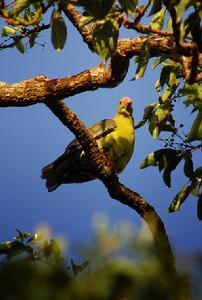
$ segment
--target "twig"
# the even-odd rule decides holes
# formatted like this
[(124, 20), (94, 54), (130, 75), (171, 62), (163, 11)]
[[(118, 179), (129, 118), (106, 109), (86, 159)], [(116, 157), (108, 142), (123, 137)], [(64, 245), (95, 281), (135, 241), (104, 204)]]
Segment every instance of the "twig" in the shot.
[(14, 0), (9, 3), (5, 5), (4, 5), (3, 9), (4, 9), (10, 6), (16, 2), (16, 0)]
[(6, 13), (3, 9), (1, 13), (3, 18), (4, 18), (4, 21), (8, 24), (9, 24), (13, 26), (29, 26), (39, 23), (39, 22), (41, 19), (42, 11), (42, 7), (39, 7), (35, 12), (35, 16), (29, 21), (23, 20), (19, 21), (15, 20), (7, 15), (7, 11)]
[(126, 17), (123, 22), (123, 25), (128, 29), (134, 29), (138, 32), (142, 33), (143, 34), (156, 34), (160, 36), (173, 36), (173, 32), (157, 30), (158, 29), (153, 29), (149, 26), (146, 26), (140, 23), (130, 22)]
[[(25, 28), (23, 30), (22, 34), (15, 36), (15, 38), (19, 41), (23, 39), (24, 38), (28, 37), (33, 33), (38, 33), (49, 28), (50, 28), (50, 24), (43, 24), (41, 25), (35, 25), (33, 29)], [(8, 44), (2, 43), (0, 45), (0, 49), (12, 48), (13, 47), (16, 45), (16, 41), (14, 41)], [(13, 38), (11, 37), (10, 37), (11, 39)]]
[(134, 24), (138, 24), (143, 16), (144, 16), (147, 10), (151, 3), (151, 0), (149, 0), (147, 4), (146, 4), (140, 9), (141, 8), (136, 8), (136, 9), (138, 13), (135, 19), (134, 20)]

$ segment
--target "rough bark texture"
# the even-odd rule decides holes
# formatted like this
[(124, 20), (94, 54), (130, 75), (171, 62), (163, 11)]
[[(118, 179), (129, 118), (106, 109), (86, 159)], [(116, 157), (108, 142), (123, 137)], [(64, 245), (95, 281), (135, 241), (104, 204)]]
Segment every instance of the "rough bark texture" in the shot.
[(11, 84), (0, 82), (0, 107), (17, 106), (27, 106), (48, 101), (53, 101), (65, 98), (82, 92), (95, 90), (99, 88), (113, 88), (122, 82), (127, 74), (130, 58), (136, 55), (140, 55), (143, 44), (147, 41), (151, 47), (151, 53), (153, 56), (157, 56), (161, 53), (172, 53), (173, 45), (172, 41), (163, 37), (158, 39), (155, 35), (148, 37), (140, 37), (133, 39), (124, 39), (119, 41), (117, 49), (110, 61), (109, 65), (101, 64), (90, 69), (82, 72), (76, 75), (65, 77), (66, 78), (49, 79), (45, 76), (38, 76), (32, 79), (22, 81), (18, 83)]

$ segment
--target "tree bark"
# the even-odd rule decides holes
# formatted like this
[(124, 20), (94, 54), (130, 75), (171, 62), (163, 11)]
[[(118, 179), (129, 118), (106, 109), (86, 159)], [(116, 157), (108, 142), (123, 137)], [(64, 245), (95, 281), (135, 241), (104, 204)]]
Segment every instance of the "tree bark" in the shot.
[(0, 82), (0, 107), (19, 106), (27, 106), (48, 101), (54, 101), (75, 95), (87, 91), (92, 91), (101, 88), (112, 88), (120, 84), (124, 79), (128, 71), (130, 59), (135, 55), (140, 55), (143, 46), (145, 42), (149, 43), (151, 48), (151, 56), (157, 56), (161, 53), (171, 53), (173, 48), (172, 41), (169, 41), (166, 37), (158, 38), (155, 36), (149, 38), (144, 36), (133, 39), (124, 39), (119, 41), (117, 48), (108, 65), (100, 64), (88, 70), (82, 72), (76, 75), (69, 76), (64, 78), (49, 79), (45, 76), (37, 76), (32, 79), (26, 80), (13, 84), (9, 84), (4, 82)]

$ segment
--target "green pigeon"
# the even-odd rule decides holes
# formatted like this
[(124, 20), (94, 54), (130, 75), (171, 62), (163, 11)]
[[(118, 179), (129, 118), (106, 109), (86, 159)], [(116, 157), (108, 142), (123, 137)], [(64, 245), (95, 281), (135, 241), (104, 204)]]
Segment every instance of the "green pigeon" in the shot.
[[(104, 155), (112, 162), (115, 172), (118, 174), (123, 171), (132, 156), (134, 149), (134, 143), (135, 139), (134, 132), (134, 120), (132, 115), (133, 111), (131, 98), (127, 97), (123, 97), (119, 103), (116, 115), (113, 119), (105, 119), (92, 125), (89, 129), (96, 140), (99, 148), (103, 151)], [(63, 154), (53, 162), (49, 164), (42, 169), (42, 174), (41, 178), (46, 180), (46, 186), (49, 192), (53, 191), (63, 183), (81, 183), (96, 179), (96, 177), (89, 168), (89, 164), (84, 151), (78, 141), (75, 138), (66, 148)]]

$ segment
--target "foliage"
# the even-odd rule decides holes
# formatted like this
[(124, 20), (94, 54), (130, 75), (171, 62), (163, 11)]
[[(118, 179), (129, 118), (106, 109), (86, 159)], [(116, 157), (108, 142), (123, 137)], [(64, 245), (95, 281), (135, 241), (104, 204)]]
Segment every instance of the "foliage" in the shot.
[[(81, 264), (76, 264), (73, 260), (69, 261), (63, 257), (60, 244), (57, 240), (47, 236), (41, 235), (39, 232), (33, 235), (29, 233), (17, 230), (17, 235), (10, 241), (0, 243), (1, 266), (0, 273), (0, 287), (2, 300), (15, 299), (41, 299), (46, 300), (55, 299), (98, 299), (102, 300), (115, 299), (132, 299), (136, 300), (155, 299), (167, 299), (167, 296), (172, 294), (172, 279), (168, 281), (166, 275), (162, 270), (157, 261), (153, 249), (153, 244), (145, 230), (135, 233), (132, 229), (130, 224), (123, 224), (111, 229), (107, 223), (101, 222), (98, 227), (91, 245), (85, 245), (84, 255), (90, 257), (91, 261), (85, 261)], [(179, 280), (177, 288), (178, 300), (200, 299), (194, 293), (196, 282), (193, 276), (184, 270), (179, 270)], [(200, 267), (198, 271), (201, 277)]]
[[(169, 1), (153, 0), (144, 5), (139, 1), (118, 0), (120, 1), (95, 0), (87, 1), (83, 0), (73, 1), (68, 0), (66, 4), (71, 4), (83, 13), (80, 22), (80, 29), (86, 25), (92, 32), (92, 43), (91, 48), (105, 61), (114, 55), (118, 44), (119, 31), (124, 27), (128, 29), (133, 29), (141, 33), (148, 34), (148, 41), (151, 34), (167, 39), (168, 44), (175, 43), (175, 51), (165, 54), (163, 50), (153, 54), (148, 43), (144, 43), (141, 53), (134, 59), (137, 66), (135, 80), (143, 77), (152, 59), (153, 68), (159, 68), (159, 79), (155, 86), (157, 96), (154, 103), (147, 104), (142, 119), (135, 128), (148, 124), (148, 129), (153, 139), (160, 139), (165, 144), (163, 148), (149, 154), (141, 164), (142, 169), (153, 165), (158, 167), (159, 171), (163, 171), (163, 179), (166, 186), (171, 187), (171, 174), (177, 167), (181, 166), (180, 162), (184, 161), (183, 171), (187, 179), (181, 190), (174, 198), (168, 210), (170, 212), (179, 210), (181, 205), (187, 198), (191, 194), (195, 196), (198, 202), (197, 215), (200, 220), (202, 219), (201, 191), (202, 173), (202, 166), (194, 164), (194, 154), (202, 150), (202, 123), (201, 50), (201, 28), (202, 6), (201, 1), (184, 0), (178, 1)], [(0, 45), (0, 49), (15, 47), (23, 54), (28, 47), (32, 47), (37, 43), (37, 39), (41, 31), (51, 28), (51, 40), (55, 50), (60, 51), (65, 45), (67, 33), (66, 22), (63, 17), (64, 1), (49, 1), (17, 0), (10, 3), (1, 2), (0, 13), (6, 24), (2, 30), (2, 41)], [(179, 115), (175, 115), (177, 103), (184, 103), (184, 113), (189, 114), (187, 107), (191, 107), (192, 111), (195, 115), (195, 119), (184, 132)], [(142, 20), (150, 26), (141, 24)], [(146, 17), (146, 11), (150, 9), (149, 13)], [(164, 137), (166, 131), (168, 136)], [(156, 60), (152, 56), (157, 56)]]

